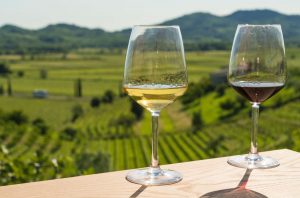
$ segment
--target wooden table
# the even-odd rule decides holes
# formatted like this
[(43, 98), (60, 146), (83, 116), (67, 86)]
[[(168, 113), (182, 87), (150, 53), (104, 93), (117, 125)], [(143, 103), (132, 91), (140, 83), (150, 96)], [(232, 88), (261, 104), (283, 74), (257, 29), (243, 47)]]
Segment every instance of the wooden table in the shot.
[(103, 198), (119, 198), (123, 197), (130, 198), (141, 197), (156, 198), (184, 197), (197, 198), (216, 197), (220, 198), (233, 197), (240, 197), (244, 198), (251, 197), (257, 197), (262, 198), (266, 197), (295, 198), (300, 197), (300, 154), (290, 150), (285, 149), (272, 151), (262, 153), (280, 160), (281, 166), (272, 169), (256, 170), (249, 170), (233, 167), (226, 163), (227, 157), (167, 165), (163, 167), (177, 170), (181, 172), (184, 178), (181, 182), (172, 185), (147, 187), (130, 183), (125, 180), (126, 171), (121, 171), (62, 179), (6, 186), (0, 187), (0, 197), (3, 198)]

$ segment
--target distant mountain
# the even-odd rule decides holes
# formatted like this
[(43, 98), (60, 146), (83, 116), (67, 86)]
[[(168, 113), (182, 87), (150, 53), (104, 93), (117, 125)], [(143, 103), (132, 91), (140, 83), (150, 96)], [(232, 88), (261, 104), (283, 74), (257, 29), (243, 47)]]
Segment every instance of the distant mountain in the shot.
[(91, 29), (80, 27), (75, 25), (63, 24), (58, 24), (54, 25), (50, 25), (44, 28), (37, 30), (28, 30), (24, 29), (11, 25), (5, 25), (0, 28), (0, 50), (8, 52), (18, 52), (20, 53), (29, 51), (32, 52), (42, 52), (63, 51), (75, 48), (86, 47), (123, 47), (127, 45), (128, 39), (128, 35), (121, 33), (116, 32), (112, 33), (106, 32), (101, 29)]
[(287, 15), (281, 14), (277, 12), (269, 10), (252, 10), (250, 11), (238, 11), (226, 16), (222, 17), (217, 16), (206, 13), (196, 13), (188, 15), (183, 16), (169, 21), (164, 22), (165, 25), (176, 24), (180, 26), (183, 36), (186, 42), (190, 41), (192, 42), (196, 42), (200, 41), (205, 42), (209, 41), (226, 42), (232, 42), (236, 28), (238, 24), (281, 24), (283, 31), (285, 42), (290, 44), (294, 43), (300, 44), (300, 15)]
[[(286, 44), (291, 45), (296, 45), (300, 46), (300, 15), (286, 15), (270, 10), (252, 10), (244, 11), (235, 12), (229, 15), (221, 17), (206, 13), (195, 13), (187, 15), (161, 23), (161, 25), (179, 25), (182, 32), (184, 41), (187, 49), (210, 49), (211, 47), (219, 49), (228, 48), (232, 41), (237, 24), (281, 24), (283, 31)], [(130, 29), (126, 29), (122, 31), (114, 32), (107, 32), (101, 29), (91, 29), (68, 24), (57, 24), (51, 25), (44, 28), (36, 30), (30, 30), (24, 29), (11, 25), (5, 25), (0, 28), (0, 52), (16, 52), (21, 53), (25, 52), (64, 51), (76, 48), (89, 47), (95, 48), (97, 47), (118, 48), (127, 46), (130, 33)]]

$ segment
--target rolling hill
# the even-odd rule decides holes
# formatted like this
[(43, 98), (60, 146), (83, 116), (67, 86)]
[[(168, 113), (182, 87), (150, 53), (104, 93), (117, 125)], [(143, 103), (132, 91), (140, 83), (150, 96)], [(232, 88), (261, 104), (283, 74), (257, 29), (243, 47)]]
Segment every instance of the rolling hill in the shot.
[[(182, 32), (184, 41), (188, 49), (208, 49), (212, 46), (217, 49), (227, 49), (232, 41), (237, 24), (281, 24), (282, 26), (286, 44), (300, 46), (300, 15), (287, 15), (269, 10), (245, 10), (238, 11), (226, 16), (217, 16), (207, 13), (194, 13), (163, 22), (161, 25), (179, 25)], [(102, 29), (91, 29), (69, 24), (57, 24), (49, 25), (44, 28), (36, 30), (31, 30), (23, 29), (19, 27), (11, 25), (5, 25), (0, 28), (0, 49), (2, 53), (15, 53), (38, 52), (67, 51), (71, 49), (90, 47), (88, 48), (122, 48), (126, 47), (130, 33), (130, 29), (126, 29), (118, 32), (107, 32)]]

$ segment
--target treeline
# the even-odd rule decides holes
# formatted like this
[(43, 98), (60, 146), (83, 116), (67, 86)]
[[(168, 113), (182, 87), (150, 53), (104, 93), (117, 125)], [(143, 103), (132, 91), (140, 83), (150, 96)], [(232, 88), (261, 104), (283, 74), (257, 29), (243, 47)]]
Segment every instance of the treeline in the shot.
[(231, 43), (225, 42), (216, 42), (212, 41), (210, 42), (185, 42), (184, 45), (186, 51), (201, 51), (218, 50), (229, 50), (231, 47)]
[[(11, 55), (11, 54), (15, 55), (20, 55), (23, 59), (28, 58), (32, 60), (39, 55), (41, 55), (49, 53), (58, 53), (62, 54), (61, 60), (62, 59), (66, 59), (67, 54), (74, 50), (82, 48), (95, 48), (93, 49), (98, 50), (102, 53), (118, 54), (127, 48), (127, 42), (125, 45), (125, 43), (117, 47), (115, 46), (107, 46), (106, 48), (91, 46), (84, 46), (86, 45), (80, 46), (65, 46), (62, 44), (58, 46), (43, 46), (45, 45), (39, 46), (38, 44), (34, 44), (34, 46), (28, 47), (17, 46), (6, 48), (8, 47), (4, 47), (4, 48), (0, 46), (0, 55)], [(221, 50), (228, 50), (232, 47), (230, 43), (222, 42), (204, 42), (206, 43), (198, 42), (187, 42), (184, 44), (185, 50), (186, 51), (198, 51)]]
[(17, 54), (22, 55), (29, 54), (56, 53), (65, 53), (72, 50), (82, 48), (125, 48), (127, 45), (130, 32), (126, 31), (109, 33), (101, 29), (90, 29), (68, 24), (58, 24), (54, 25), (50, 25), (44, 28), (37, 30), (29, 30), (20, 28), (16, 26), (10, 25), (5, 25), (0, 28), (0, 54)]

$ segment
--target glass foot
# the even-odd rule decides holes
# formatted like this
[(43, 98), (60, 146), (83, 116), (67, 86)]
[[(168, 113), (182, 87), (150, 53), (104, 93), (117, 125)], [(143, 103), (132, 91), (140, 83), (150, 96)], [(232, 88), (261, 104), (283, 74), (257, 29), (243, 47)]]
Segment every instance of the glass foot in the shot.
[(242, 168), (253, 169), (263, 169), (272, 168), (276, 167), (280, 165), (278, 161), (270, 157), (264, 157), (257, 154), (250, 154), (246, 155), (243, 155), (230, 157), (227, 162), (231, 165), (234, 166)]
[(148, 185), (164, 185), (176, 183), (182, 180), (182, 175), (178, 172), (172, 170), (157, 168), (148, 167), (150, 168), (146, 168), (134, 170), (129, 172), (126, 177), (127, 180), (133, 183), (150, 186)]

